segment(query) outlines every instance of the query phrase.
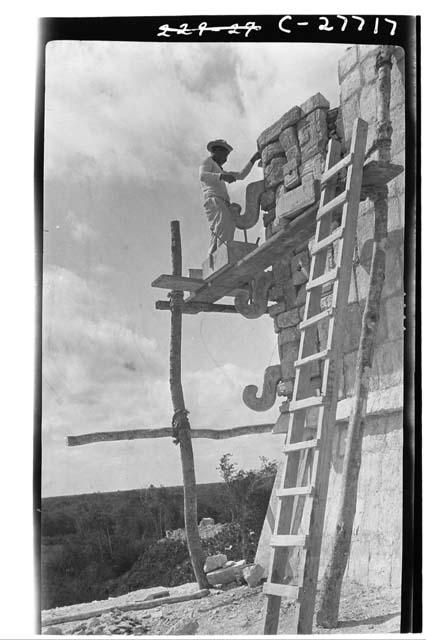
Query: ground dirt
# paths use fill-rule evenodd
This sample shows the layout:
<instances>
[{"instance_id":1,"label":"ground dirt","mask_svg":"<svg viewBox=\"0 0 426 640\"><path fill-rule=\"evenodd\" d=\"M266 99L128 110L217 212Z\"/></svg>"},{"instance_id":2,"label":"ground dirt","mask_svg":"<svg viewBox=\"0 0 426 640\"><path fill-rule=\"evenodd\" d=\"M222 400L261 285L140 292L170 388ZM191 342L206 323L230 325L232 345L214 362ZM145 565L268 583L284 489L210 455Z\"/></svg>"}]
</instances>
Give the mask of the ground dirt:
<instances>
[{"instance_id":1,"label":"ground dirt","mask_svg":"<svg viewBox=\"0 0 426 640\"><path fill-rule=\"evenodd\" d=\"M235 585L225 590L212 589L210 595L201 599L160 606L147 610L122 612L117 609L86 620L57 624L53 622L47 627L43 627L43 634L65 635L166 635L175 624L186 620L198 622L197 635L249 635L262 634L266 603L261 586L255 588ZM334 633L355 634L386 633L399 632L400 616L400 590L382 588L364 587L351 583L343 591L340 608L338 629L325 629L314 627L314 634ZM144 589L105 601L74 605L43 612L43 616L63 615L68 612L72 614L91 611L100 608L140 601L150 590ZM283 600L280 617L279 634L295 634L295 602ZM194 583L168 589L171 596L190 593L199 589Z\"/></svg>"}]
</instances>

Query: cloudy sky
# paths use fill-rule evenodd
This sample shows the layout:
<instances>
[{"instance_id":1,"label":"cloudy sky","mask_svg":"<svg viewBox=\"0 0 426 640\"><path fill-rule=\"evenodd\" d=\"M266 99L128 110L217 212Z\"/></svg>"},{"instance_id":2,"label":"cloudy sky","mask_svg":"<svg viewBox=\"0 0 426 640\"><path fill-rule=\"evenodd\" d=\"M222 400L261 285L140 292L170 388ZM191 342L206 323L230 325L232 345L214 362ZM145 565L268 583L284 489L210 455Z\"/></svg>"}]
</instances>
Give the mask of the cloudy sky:
<instances>
[{"instance_id":1,"label":"cloudy sky","mask_svg":"<svg viewBox=\"0 0 426 640\"><path fill-rule=\"evenodd\" d=\"M151 289L150 282L160 274L170 272L170 220L181 221L184 271L202 266L209 240L208 224L203 215L197 167L207 154L205 144L214 137L226 138L235 147L227 167L238 171L255 151L258 134L289 109L320 90L335 107L338 103L337 61L348 45L276 44L115 43L60 41L49 43L46 50L44 259L43 291L43 496L136 488L153 485L181 484L179 449L167 439L98 444L66 448L65 436L101 430L169 426L172 413L168 383L169 313L155 310L156 299L166 299L166 291ZM239 316L208 315L184 316L183 343L183 385L192 426L226 427L276 420L279 403L270 412L254 413L242 403L241 395L245 384L261 384L265 367L279 362L271 319L245 320ZM224 441L194 440L197 481L217 481L219 456L229 451L243 468L258 466L260 455L277 458L282 444L279 436L259 435ZM242 202L246 184L263 176L257 167L245 182L230 186L231 199ZM249 240L263 239L262 224L249 231Z\"/></svg>"}]
</instances>

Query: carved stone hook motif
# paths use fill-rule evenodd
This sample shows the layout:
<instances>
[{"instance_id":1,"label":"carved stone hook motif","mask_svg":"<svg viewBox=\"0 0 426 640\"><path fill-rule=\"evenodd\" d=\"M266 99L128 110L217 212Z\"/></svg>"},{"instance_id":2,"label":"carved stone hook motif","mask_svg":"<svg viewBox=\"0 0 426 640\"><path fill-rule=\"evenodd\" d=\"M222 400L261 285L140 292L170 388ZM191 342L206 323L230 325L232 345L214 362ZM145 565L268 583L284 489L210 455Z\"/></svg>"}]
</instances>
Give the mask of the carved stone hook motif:
<instances>
[{"instance_id":1,"label":"carved stone hook motif","mask_svg":"<svg viewBox=\"0 0 426 640\"><path fill-rule=\"evenodd\" d=\"M273 276L272 272L263 272L255 277L250 284L250 291L246 291L246 290L239 292L235 298L235 308L240 314L249 319L253 319L261 317L267 311L268 293L273 281Z\"/></svg>"},{"instance_id":2,"label":"carved stone hook motif","mask_svg":"<svg viewBox=\"0 0 426 640\"><path fill-rule=\"evenodd\" d=\"M262 395L257 398L258 387L255 385L250 385L246 386L243 392L243 402L251 409L255 411L265 411L272 408L276 399L278 382L280 382L282 374L281 369L281 365L273 365L266 368L264 376Z\"/></svg>"},{"instance_id":3,"label":"carved stone hook motif","mask_svg":"<svg viewBox=\"0 0 426 640\"><path fill-rule=\"evenodd\" d=\"M260 198L265 189L263 180L249 183L246 189L245 208L244 214L241 214L241 206L234 203L231 205L234 215L236 227L239 229L248 229L253 227L258 221L260 212Z\"/></svg>"}]
</instances>

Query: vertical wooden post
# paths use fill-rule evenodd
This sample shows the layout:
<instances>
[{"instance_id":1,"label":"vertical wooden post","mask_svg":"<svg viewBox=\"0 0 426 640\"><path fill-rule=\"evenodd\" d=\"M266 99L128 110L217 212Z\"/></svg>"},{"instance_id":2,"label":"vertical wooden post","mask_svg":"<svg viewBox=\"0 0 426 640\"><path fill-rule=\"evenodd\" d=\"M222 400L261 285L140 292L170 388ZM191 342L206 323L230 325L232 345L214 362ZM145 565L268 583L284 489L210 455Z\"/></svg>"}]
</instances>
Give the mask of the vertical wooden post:
<instances>
[{"instance_id":1,"label":"vertical wooden post","mask_svg":"<svg viewBox=\"0 0 426 640\"><path fill-rule=\"evenodd\" d=\"M374 343L380 316L381 295L385 277L388 204L388 187L384 186L377 189L371 197L374 203L375 224L368 293L362 319L361 334L356 363L354 397L354 404L348 427L342 475L338 514L330 558L325 571L316 621L318 625L327 628L337 628L342 583L349 556L354 518L356 511L359 470L361 465L362 447L369 382L374 353ZM392 46L382 46L376 60L378 91L376 142L379 160L390 161L390 154L392 129L389 112L391 86L390 79Z\"/></svg>"},{"instance_id":2,"label":"vertical wooden post","mask_svg":"<svg viewBox=\"0 0 426 640\"><path fill-rule=\"evenodd\" d=\"M175 439L180 444L180 450L183 478L185 526L188 549L195 576L200 590L209 586L203 569L204 559L198 527L196 483L193 452L190 427L185 406L181 377L181 349L182 315L183 292L179 291L170 292L171 305L170 378L170 389L174 413L172 422ZM180 229L178 221L171 221L171 239L172 271L173 275L182 275L182 263Z\"/></svg>"}]
</instances>

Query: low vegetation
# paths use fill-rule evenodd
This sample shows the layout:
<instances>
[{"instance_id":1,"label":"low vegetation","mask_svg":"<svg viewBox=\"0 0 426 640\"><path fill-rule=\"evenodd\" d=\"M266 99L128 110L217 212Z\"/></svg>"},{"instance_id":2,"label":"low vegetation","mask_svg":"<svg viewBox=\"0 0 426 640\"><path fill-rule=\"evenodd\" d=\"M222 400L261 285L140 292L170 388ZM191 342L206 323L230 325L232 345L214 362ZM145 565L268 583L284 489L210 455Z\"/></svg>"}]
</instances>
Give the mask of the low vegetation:
<instances>
[{"instance_id":1,"label":"low vegetation","mask_svg":"<svg viewBox=\"0 0 426 640\"><path fill-rule=\"evenodd\" d=\"M194 580L184 536L170 536L170 531L184 528L183 505L183 492L181 487L150 487L146 489L111 493L101 493L44 499L42 504L41 603L43 609L101 599L147 586L174 586ZM276 469L275 464L263 459L260 469L247 471L238 469L228 453L220 459L219 469L224 482L198 486L198 518L210 517L224 526L215 528L214 534L201 539L206 554L226 553L229 559L253 559L263 522Z\"/></svg>"}]
</instances>

